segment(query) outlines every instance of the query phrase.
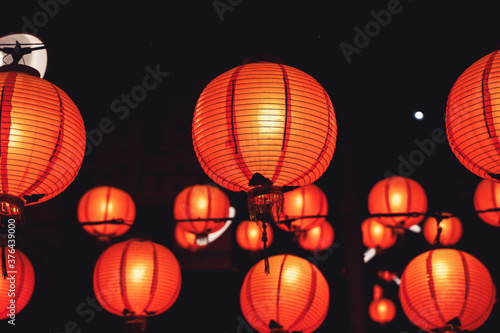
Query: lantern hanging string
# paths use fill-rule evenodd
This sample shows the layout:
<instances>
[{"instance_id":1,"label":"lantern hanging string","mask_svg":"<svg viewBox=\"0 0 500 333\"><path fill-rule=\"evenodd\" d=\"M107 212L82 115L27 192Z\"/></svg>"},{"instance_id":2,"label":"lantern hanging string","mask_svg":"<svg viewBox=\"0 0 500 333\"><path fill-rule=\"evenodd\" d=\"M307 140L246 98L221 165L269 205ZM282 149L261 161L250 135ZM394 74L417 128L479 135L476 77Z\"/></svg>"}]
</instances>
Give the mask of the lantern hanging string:
<instances>
[{"instance_id":1,"label":"lantern hanging string","mask_svg":"<svg viewBox=\"0 0 500 333\"><path fill-rule=\"evenodd\" d=\"M110 224L114 224L119 225L123 224L128 225L132 225L133 223L133 222L122 220L124 219L114 219L110 220L93 222L81 222L82 225L93 225Z\"/></svg>"},{"instance_id":2,"label":"lantern hanging string","mask_svg":"<svg viewBox=\"0 0 500 333\"><path fill-rule=\"evenodd\" d=\"M219 223L230 221L234 220L233 219L229 217L225 217L227 218L205 218L187 219L177 219L173 221L178 222L199 222L208 221L212 222Z\"/></svg>"}]
</instances>

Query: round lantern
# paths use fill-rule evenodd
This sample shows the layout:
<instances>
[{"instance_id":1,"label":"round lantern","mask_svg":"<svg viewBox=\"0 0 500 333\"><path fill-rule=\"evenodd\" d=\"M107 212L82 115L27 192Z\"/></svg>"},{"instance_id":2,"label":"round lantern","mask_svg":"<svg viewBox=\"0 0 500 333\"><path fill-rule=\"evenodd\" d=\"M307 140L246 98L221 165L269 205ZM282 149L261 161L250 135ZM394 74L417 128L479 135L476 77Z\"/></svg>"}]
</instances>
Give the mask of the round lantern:
<instances>
[{"instance_id":1,"label":"round lantern","mask_svg":"<svg viewBox=\"0 0 500 333\"><path fill-rule=\"evenodd\" d=\"M174 217L179 226L192 233L196 236L196 242L200 245L206 245L208 241L208 234L221 229L229 218L230 204L229 199L223 191L214 186L208 185L193 185L182 190L177 196L174 203Z\"/></svg>"},{"instance_id":2,"label":"round lantern","mask_svg":"<svg viewBox=\"0 0 500 333\"><path fill-rule=\"evenodd\" d=\"M264 259L252 267L245 277L240 294L240 303L243 315L250 325L256 330L263 333L275 332L290 332L297 331L305 333L315 331L321 324L327 315L329 304L329 286L323 275L317 267L305 259L291 255L278 255L269 257L271 271L269 275L264 274Z\"/></svg>"},{"instance_id":3,"label":"round lantern","mask_svg":"<svg viewBox=\"0 0 500 333\"><path fill-rule=\"evenodd\" d=\"M276 224L282 229L286 231L300 231L312 228L322 223L328 213L328 203L324 193L316 184L310 184L284 194L283 217L283 221Z\"/></svg>"},{"instance_id":4,"label":"round lantern","mask_svg":"<svg viewBox=\"0 0 500 333\"><path fill-rule=\"evenodd\" d=\"M180 247L194 252L198 250L201 246L196 243L196 238L195 234L192 233L187 231L183 228L177 224L174 229L174 236L177 243Z\"/></svg>"},{"instance_id":5,"label":"round lantern","mask_svg":"<svg viewBox=\"0 0 500 333\"><path fill-rule=\"evenodd\" d=\"M397 240L397 236L393 229L389 228L382 224L377 221L377 219L372 217L367 219L363 222L361 227L362 231L363 239L363 243L367 248L382 249L387 249L393 246Z\"/></svg>"},{"instance_id":6,"label":"round lantern","mask_svg":"<svg viewBox=\"0 0 500 333\"><path fill-rule=\"evenodd\" d=\"M434 245L451 246L456 244L460 239L462 235L462 224L459 218L449 213L439 213L438 218L431 216L426 219L423 226L423 233L425 238L429 244ZM439 239L436 238L439 232ZM439 218L442 220L438 223Z\"/></svg>"},{"instance_id":7,"label":"round lantern","mask_svg":"<svg viewBox=\"0 0 500 333\"><path fill-rule=\"evenodd\" d=\"M0 99L0 209L8 215L18 215L24 206L43 202L59 194L74 180L81 166L85 150L86 137L83 120L79 111L67 94L53 84L39 77L39 73L33 68L22 65L8 65L0 67L0 88L2 92Z\"/></svg>"},{"instance_id":8,"label":"round lantern","mask_svg":"<svg viewBox=\"0 0 500 333\"><path fill-rule=\"evenodd\" d=\"M142 239L131 239L113 245L106 249L99 258L94 269L93 284L96 297L101 306L109 312L116 315L125 317L128 322L141 324L145 330L146 317L160 314L170 308L177 299L181 285L181 272L179 264L172 252L162 245Z\"/></svg>"},{"instance_id":9,"label":"round lantern","mask_svg":"<svg viewBox=\"0 0 500 333\"><path fill-rule=\"evenodd\" d=\"M412 179L400 176L392 176L384 179L376 183L370 191L368 198L368 206L370 214L376 217L379 222L387 226L406 229L413 225L415 225L422 221L427 211L427 198L424 190L420 184Z\"/></svg>"},{"instance_id":10,"label":"round lantern","mask_svg":"<svg viewBox=\"0 0 500 333\"><path fill-rule=\"evenodd\" d=\"M500 181L500 136L497 128L500 109L500 78L498 74L500 67L500 56L498 50L479 59L462 73L453 86L448 96L445 121L448 141L454 154L465 167L480 177L489 180Z\"/></svg>"},{"instance_id":11,"label":"round lantern","mask_svg":"<svg viewBox=\"0 0 500 333\"><path fill-rule=\"evenodd\" d=\"M316 226L310 229L303 231L299 232L298 238L298 242L301 248L311 251L322 251L328 249L332 244L334 240L334 230L332 226L328 221L324 220L323 222Z\"/></svg>"},{"instance_id":12,"label":"round lantern","mask_svg":"<svg viewBox=\"0 0 500 333\"><path fill-rule=\"evenodd\" d=\"M480 218L485 222L493 226L500 227L500 183L494 181L490 181L485 179L480 182L475 190L473 202L474 202L474 207Z\"/></svg>"},{"instance_id":13,"label":"round lantern","mask_svg":"<svg viewBox=\"0 0 500 333\"><path fill-rule=\"evenodd\" d=\"M135 219L136 210L134 202L130 195L121 189L109 186L98 186L86 192L79 201L77 211L78 221L84 224L83 227L85 231L101 239L107 239L120 236L129 230Z\"/></svg>"},{"instance_id":14,"label":"round lantern","mask_svg":"<svg viewBox=\"0 0 500 333\"><path fill-rule=\"evenodd\" d=\"M373 321L383 325L388 323L394 320L396 313L396 307L394 303L389 299L383 297L383 291L381 287L375 284L374 289L374 296L373 301L369 304L369 316Z\"/></svg>"},{"instance_id":15,"label":"round lantern","mask_svg":"<svg viewBox=\"0 0 500 333\"><path fill-rule=\"evenodd\" d=\"M488 270L479 260L467 253L452 249L436 249L424 253L413 259L405 269L401 277L399 295L402 307L408 318L418 327L428 332L467 332L475 330L485 322L489 315L496 300L496 289Z\"/></svg>"},{"instance_id":16,"label":"round lantern","mask_svg":"<svg viewBox=\"0 0 500 333\"><path fill-rule=\"evenodd\" d=\"M7 250L9 266L13 259L15 267L8 270L17 272L15 273L9 273L6 279L0 277L0 320L7 319L7 320L14 319L17 314L27 305L33 293L35 281L35 274L31 263L27 257L15 247L13 252L12 248L7 247L6 252ZM3 256L0 256L0 262L3 261ZM13 300L15 307L11 306ZM11 287L13 283L15 288ZM15 289L15 293L11 291Z\"/></svg>"},{"instance_id":17,"label":"round lantern","mask_svg":"<svg viewBox=\"0 0 500 333\"><path fill-rule=\"evenodd\" d=\"M262 239L262 222L246 221L241 221L238 226L236 230L236 239L238 244L242 249L246 250L255 251L264 249L264 245ZM270 246L273 240L273 232L271 227L266 223L267 240L266 247Z\"/></svg>"},{"instance_id":18,"label":"round lantern","mask_svg":"<svg viewBox=\"0 0 500 333\"><path fill-rule=\"evenodd\" d=\"M222 74L210 82L200 95L195 110L192 127L194 149L200 163L206 174L216 183L232 191L244 191L248 193L249 214L252 220L269 222L282 213L283 192L295 187L303 186L313 182L323 174L329 165L335 149L337 126L333 107L327 92L314 78L295 68L285 65L279 59L246 59L244 64Z\"/></svg>"}]
</instances>

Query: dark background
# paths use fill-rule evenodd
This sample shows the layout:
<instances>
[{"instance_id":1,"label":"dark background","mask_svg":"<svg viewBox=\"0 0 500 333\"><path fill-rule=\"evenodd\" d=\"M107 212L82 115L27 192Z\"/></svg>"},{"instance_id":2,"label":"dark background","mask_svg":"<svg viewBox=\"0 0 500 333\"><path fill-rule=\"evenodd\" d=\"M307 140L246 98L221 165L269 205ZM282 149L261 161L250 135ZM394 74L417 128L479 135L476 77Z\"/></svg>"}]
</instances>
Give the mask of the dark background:
<instances>
[{"instance_id":1,"label":"dark background","mask_svg":"<svg viewBox=\"0 0 500 333\"><path fill-rule=\"evenodd\" d=\"M49 60L45 78L67 92L81 111L88 132L98 127L100 119L109 118L115 127L85 159L77 178L62 194L42 204L26 208L27 224L17 229L17 247L30 258L36 272L36 285L31 301L16 317L16 328L0 322L0 331L63 333L68 322L74 322L75 332L119 332L123 319L105 312L77 313L77 308L94 296L92 285L93 267L102 249L96 246L94 237L83 231L76 219L76 206L83 193L94 186L109 185L124 189L133 197L137 208L136 222L129 232L115 241L121 241L133 236L147 237L172 249L183 269L183 280L179 298L172 308L149 321L149 332L246 332L239 325L239 288L248 269L262 257L241 251L234 240L234 226L211 246L194 254L179 248L173 239L173 202L177 194L188 185L210 183L194 155L191 138L191 121L197 98L212 78L240 64L249 55L264 52L278 55L289 65L302 70L316 78L328 92L334 105L338 123L337 149L329 169L316 183L327 195L330 207L328 219L334 226L339 247L317 264L329 282L331 293L329 314L317 332L417 332L404 315L397 299L397 286L377 279L377 271L388 269L400 274L412 257L431 248L420 234L406 233L395 246L363 266L360 224L367 216L367 198L370 188L388 172L397 173L401 158L408 159L418 148L414 140L431 139L433 130L445 128L443 119L448 92L459 75L476 60L492 51L499 43L500 22L494 1L400 1L400 10L348 63L339 46L341 42L354 45L355 27L362 29L374 19L370 12L387 9L389 1L233 1L232 11L225 11L221 20L211 1L115 2L70 1L57 7L34 31L22 27L42 10L43 1L6 3L0 12L0 36L13 32L34 32L47 44ZM472 195L480 179L460 165L446 142L435 144L435 150L409 175L424 187L428 196L430 211L447 211L459 215L466 231L456 248L472 253L487 266L497 284L500 280L498 260L500 231L480 220L473 210ZM171 74L122 120L111 109L111 103L143 82L146 65ZM366 309L371 299L373 283L380 283L388 296L398 305L398 313L394 322L382 327L368 319ZM271 254L292 253L306 257L312 256L293 243L293 236L274 227L276 240L270 249ZM247 217L245 194L226 192L237 211L235 223ZM496 332L500 323L498 304L488 320L477 332ZM417 121L412 117L415 110L424 111L425 120Z\"/></svg>"}]
</instances>

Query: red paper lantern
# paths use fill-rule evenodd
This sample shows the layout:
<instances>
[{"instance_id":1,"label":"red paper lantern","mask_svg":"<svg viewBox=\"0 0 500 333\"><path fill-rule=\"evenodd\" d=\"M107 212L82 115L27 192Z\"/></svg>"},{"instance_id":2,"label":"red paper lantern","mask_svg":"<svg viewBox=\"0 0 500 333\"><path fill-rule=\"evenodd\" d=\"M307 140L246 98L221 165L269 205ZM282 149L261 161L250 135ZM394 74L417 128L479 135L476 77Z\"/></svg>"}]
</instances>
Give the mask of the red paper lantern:
<instances>
[{"instance_id":1,"label":"red paper lantern","mask_svg":"<svg viewBox=\"0 0 500 333\"><path fill-rule=\"evenodd\" d=\"M160 314L170 308L177 299L181 285L181 272L179 264L172 252L162 245L142 239L131 239L113 245L106 249L99 258L94 269L93 284L97 299L101 306L109 312L116 315L125 317L131 321L140 321L144 323L147 317Z\"/></svg>"},{"instance_id":2,"label":"red paper lantern","mask_svg":"<svg viewBox=\"0 0 500 333\"><path fill-rule=\"evenodd\" d=\"M120 236L129 230L135 219L136 210L134 202L130 195L121 189L109 186L100 186L87 191L82 197L79 202L77 210L78 221L85 224L83 227L87 232L102 239L107 239Z\"/></svg>"},{"instance_id":3,"label":"red paper lantern","mask_svg":"<svg viewBox=\"0 0 500 333\"><path fill-rule=\"evenodd\" d=\"M275 59L271 62L253 59L220 75L209 83L198 100L194 114L192 130L194 149L204 171L216 183L232 191L244 191L248 192L250 218L255 221L262 220L268 222L282 211L283 193L290 187L303 186L313 182L321 176L329 165L335 149L337 127L333 106L325 89L313 78L300 70L286 65Z\"/></svg>"},{"instance_id":4,"label":"red paper lantern","mask_svg":"<svg viewBox=\"0 0 500 333\"><path fill-rule=\"evenodd\" d=\"M206 245L208 238L208 234L221 229L229 218L230 201L223 191L214 186L208 185L193 185L182 190L177 196L174 203L174 217L180 227L196 235L199 245Z\"/></svg>"},{"instance_id":5,"label":"red paper lantern","mask_svg":"<svg viewBox=\"0 0 500 333\"><path fill-rule=\"evenodd\" d=\"M474 204L474 207L477 212L479 217L485 222L493 226L500 227L500 185L498 182L486 180L482 180L478 185L475 191L473 200Z\"/></svg>"},{"instance_id":6,"label":"red paper lantern","mask_svg":"<svg viewBox=\"0 0 500 333\"><path fill-rule=\"evenodd\" d=\"M435 243L438 232L440 232L439 239L439 244L443 246L451 246L456 244L460 239L462 235L462 224L459 218L449 213L439 213L444 218L438 223L436 217L431 216L426 219L423 226L423 233L425 238L429 244L434 245Z\"/></svg>"},{"instance_id":7,"label":"red paper lantern","mask_svg":"<svg viewBox=\"0 0 500 333\"><path fill-rule=\"evenodd\" d=\"M175 227L174 232L174 236L177 243L180 247L194 252L198 250L201 246L196 243L196 238L195 234L192 233L187 231L183 228L177 224Z\"/></svg>"},{"instance_id":8,"label":"red paper lantern","mask_svg":"<svg viewBox=\"0 0 500 333\"><path fill-rule=\"evenodd\" d=\"M311 251L322 251L328 249L332 244L334 240L334 230L332 226L328 221L324 220L323 222L316 226L310 229L303 231L299 232L298 242L301 248Z\"/></svg>"},{"instance_id":9,"label":"red paper lantern","mask_svg":"<svg viewBox=\"0 0 500 333\"><path fill-rule=\"evenodd\" d=\"M236 232L236 239L239 246L243 249L252 251L263 250L262 231L262 222L246 221L241 221L238 226ZM266 224L267 240L266 247L268 247L272 244L273 238L273 233L272 229L269 224Z\"/></svg>"},{"instance_id":10,"label":"red paper lantern","mask_svg":"<svg viewBox=\"0 0 500 333\"><path fill-rule=\"evenodd\" d=\"M18 215L23 206L43 202L52 198L62 192L75 178L81 166L85 150L86 137L83 120L79 111L67 94L53 84L39 77L39 73L31 67L20 65L9 65L0 67L0 88L2 92L0 99L0 210L7 215Z\"/></svg>"},{"instance_id":11,"label":"red paper lantern","mask_svg":"<svg viewBox=\"0 0 500 333\"><path fill-rule=\"evenodd\" d=\"M363 222L361 227L362 231L363 239L363 244L368 248L383 249L387 249L393 246L397 240L397 236L394 230L378 222L377 219L372 217L367 219Z\"/></svg>"},{"instance_id":12,"label":"red paper lantern","mask_svg":"<svg viewBox=\"0 0 500 333\"><path fill-rule=\"evenodd\" d=\"M387 215L385 216L377 216L377 220L384 225L394 227L406 229L422 221L427 210L427 198L424 190L419 183L412 179L400 176L392 176L384 179L376 183L370 191L368 198L368 206L370 214L375 215ZM414 216L407 215L414 212Z\"/></svg>"},{"instance_id":13,"label":"red paper lantern","mask_svg":"<svg viewBox=\"0 0 500 333\"><path fill-rule=\"evenodd\" d=\"M448 140L454 154L465 167L480 177L489 180L500 181L500 136L497 128L500 109L500 78L498 74L500 70L500 56L498 50L479 59L462 73L453 86L448 96L445 120Z\"/></svg>"},{"instance_id":14,"label":"red paper lantern","mask_svg":"<svg viewBox=\"0 0 500 333\"><path fill-rule=\"evenodd\" d=\"M375 284L374 289L374 297L372 301L369 306L369 314L371 319L376 322L383 325L388 323L394 320L396 313L396 308L393 302L389 299L383 297L383 291L381 287Z\"/></svg>"},{"instance_id":15,"label":"red paper lantern","mask_svg":"<svg viewBox=\"0 0 500 333\"><path fill-rule=\"evenodd\" d=\"M269 258L271 272L268 276L264 272L264 259L252 267L245 277L240 294L240 303L243 315L250 325L256 330L263 333L276 332L286 332L299 331L304 333L313 332L319 327L327 315L329 304L329 286L323 275L317 267L305 259L291 255L276 255Z\"/></svg>"},{"instance_id":16,"label":"red paper lantern","mask_svg":"<svg viewBox=\"0 0 500 333\"><path fill-rule=\"evenodd\" d=\"M30 300L34 289L35 277L33 267L29 259L18 249L7 247L6 250L7 258L9 265L14 259L14 269L8 269L17 272L12 274L8 274L7 279L0 277L0 320L6 319L11 320L12 319L23 310ZM0 256L0 264L3 260L3 256ZM15 306L12 308L12 301L14 301ZM13 275L14 280L10 279ZM14 284L15 288L10 287ZM15 290L15 292L10 291L8 290Z\"/></svg>"},{"instance_id":17,"label":"red paper lantern","mask_svg":"<svg viewBox=\"0 0 500 333\"><path fill-rule=\"evenodd\" d=\"M276 223L280 228L286 231L300 231L312 228L320 224L324 221L328 211L328 203L324 192L316 184L310 184L284 194L283 217L283 221L292 220L287 223Z\"/></svg>"},{"instance_id":18,"label":"red paper lantern","mask_svg":"<svg viewBox=\"0 0 500 333\"><path fill-rule=\"evenodd\" d=\"M401 277L399 295L402 307L406 315L415 325L428 332L458 332L473 331L483 324L489 316L496 299L496 289L488 270L479 260L467 253L452 249L437 249L423 253L412 260L405 269Z\"/></svg>"}]
</instances>

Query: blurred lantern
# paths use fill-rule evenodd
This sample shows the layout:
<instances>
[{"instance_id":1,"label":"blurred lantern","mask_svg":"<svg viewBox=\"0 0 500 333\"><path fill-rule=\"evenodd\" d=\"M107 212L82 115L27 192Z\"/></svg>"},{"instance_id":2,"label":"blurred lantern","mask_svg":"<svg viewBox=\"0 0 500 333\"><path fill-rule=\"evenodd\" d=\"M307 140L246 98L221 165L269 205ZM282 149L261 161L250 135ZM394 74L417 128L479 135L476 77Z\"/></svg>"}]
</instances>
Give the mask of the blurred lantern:
<instances>
[{"instance_id":1,"label":"blurred lantern","mask_svg":"<svg viewBox=\"0 0 500 333\"><path fill-rule=\"evenodd\" d=\"M198 250L201 246L196 243L196 237L194 233L189 232L183 228L178 224L175 227L174 232L174 236L176 241L179 246L183 248L194 252Z\"/></svg>"},{"instance_id":2,"label":"blurred lantern","mask_svg":"<svg viewBox=\"0 0 500 333\"><path fill-rule=\"evenodd\" d=\"M449 213L439 213L434 216L430 216L424 221L423 230L424 236L429 244L434 245L451 246L456 244L460 239L462 235L462 224L459 218Z\"/></svg>"},{"instance_id":3,"label":"blurred lantern","mask_svg":"<svg viewBox=\"0 0 500 333\"><path fill-rule=\"evenodd\" d=\"M170 308L177 299L181 285L181 270L177 260L170 250L159 244L142 239L131 239L113 245L106 249L99 258L94 269L93 284L97 299L101 306L109 312L116 315L126 317L126 326L131 331L145 331L147 317L160 314Z\"/></svg>"},{"instance_id":4,"label":"blurred lantern","mask_svg":"<svg viewBox=\"0 0 500 333\"><path fill-rule=\"evenodd\" d=\"M284 194L284 199L283 214L284 220L277 224L280 228L286 231L300 231L312 228L322 223L325 219L328 212L328 203L324 193L316 184L310 184Z\"/></svg>"},{"instance_id":5,"label":"blurred lantern","mask_svg":"<svg viewBox=\"0 0 500 333\"><path fill-rule=\"evenodd\" d=\"M410 262L402 274L399 293L402 307L408 318L418 327L428 332L467 332L475 330L485 322L489 315L496 300L496 290L491 277L485 266L473 256L461 251L450 249L435 249L419 255Z\"/></svg>"},{"instance_id":6,"label":"blurred lantern","mask_svg":"<svg viewBox=\"0 0 500 333\"><path fill-rule=\"evenodd\" d=\"M371 319L376 322L383 325L390 322L395 318L396 312L396 308L393 302L389 299L383 297L383 291L381 287L375 284L374 289L374 293L373 300L369 306L369 314Z\"/></svg>"},{"instance_id":7,"label":"blurred lantern","mask_svg":"<svg viewBox=\"0 0 500 333\"><path fill-rule=\"evenodd\" d=\"M135 219L136 210L134 202L130 195L121 189L109 186L100 186L89 190L82 197L79 202L77 210L78 221L83 224L84 230L100 239L105 240L122 235L129 230Z\"/></svg>"},{"instance_id":8,"label":"blurred lantern","mask_svg":"<svg viewBox=\"0 0 500 333\"><path fill-rule=\"evenodd\" d=\"M396 274L389 271L378 271L378 274L379 278L387 282L392 282L397 277Z\"/></svg>"},{"instance_id":9,"label":"blurred lantern","mask_svg":"<svg viewBox=\"0 0 500 333\"><path fill-rule=\"evenodd\" d=\"M393 176L382 180L376 183L370 191L368 198L368 206L370 214L376 217L379 222L390 227L396 228L396 232L402 229L407 229L413 225L415 225L422 221L427 210L427 198L424 190L419 183L409 178L398 176Z\"/></svg>"},{"instance_id":10,"label":"blurred lantern","mask_svg":"<svg viewBox=\"0 0 500 333\"><path fill-rule=\"evenodd\" d=\"M479 59L462 73L453 86L448 96L445 120L448 140L454 154L465 167L480 177L489 180L500 181L500 138L498 130L498 120L500 109L500 78L498 74L500 67L500 60L499 51L497 50Z\"/></svg>"},{"instance_id":11,"label":"blurred lantern","mask_svg":"<svg viewBox=\"0 0 500 333\"><path fill-rule=\"evenodd\" d=\"M377 221L377 219L372 217L373 218L368 218L363 222L361 227L362 231L363 239L363 244L368 248L372 248L380 250L385 249L392 247L395 243L397 239L397 235L395 234L393 229L389 228L382 224Z\"/></svg>"},{"instance_id":12,"label":"blurred lantern","mask_svg":"<svg viewBox=\"0 0 500 333\"><path fill-rule=\"evenodd\" d=\"M305 333L315 331L321 324L327 315L329 304L329 286L323 275L318 268L305 259L291 255L276 255L269 258L271 266L271 272L267 277L263 271L264 259L253 266L247 274L242 285L240 296L240 303L243 315L250 325L259 332L291 332L296 331Z\"/></svg>"},{"instance_id":13,"label":"blurred lantern","mask_svg":"<svg viewBox=\"0 0 500 333\"><path fill-rule=\"evenodd\" d=\"M179 193L176 198L174 204L174 217L179 226L189 232L193 233L196 237L196 243L202 246L208 244L208 234L223 228L226 222L229 218L230 206L229 200L225 193L217 187L209 185L194 185L186 188Z\"/></svg>"},{"instance_id":14,"label":"blurred lantern","mask_svg":"<svg viewBox=\"0 0 500 333\"><path fill-rule=\"evenodd\" d=\"M6 279L0 278L0 320L6 319L8 320L13 319L23 310L30 300L34 289L35 279L34 271L30 261L19 249L12 247L10 247L5 250L7 251L9 263L13 263L14 267L9 267L9 271L15 271L15 273L9 273L9 275ZM0 255L0 261L4 260ZM14 289L11 285L14 284Z\"/></svg>"},{"instance_id":15,"label":"blurred lantern","mask_svg":"<svg viewBox=\"0 0 500 333\"><path fill-rule=\"evenodd\" d=\"M236 239L238 244L242 249L246 250L255 251L264 249L264 244L261 237L262 229L262 222L260 221L256 222L252 221L241 221L238 226L236 232ZM272 243L273 239L273 232L271 227L268 224L266 228L267 232L267 242L266 246L268 246Z\"/></svg>"},{"instance_id":16,"label":"blurred lantern","mask_svg":"<svg viewBox=\"0 0 500 333\"><path fill-rule=\"evenodd\" d=\"M475 191L473 200L475 209L479 217L485 222L493 226L500 227L500 183L493 181L486 180L482 180L478 185Z\"/></svg>"},{"instance_id":17,"label":"blurred lantern","mask_svg":"<svg viewBox=\"0 0 500 333\"><path fill-rule=\"evenodd\" d=\"M311 251L322 251L328 249L332 244L334 240L334 230L332 226L328 221L324 220L323 222L316 226L310 229L303 231L298 232L298 242L301 248Z\"/></svg>"}]
</instances>

